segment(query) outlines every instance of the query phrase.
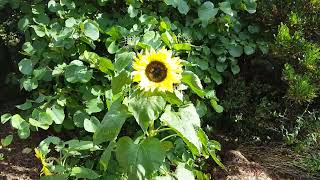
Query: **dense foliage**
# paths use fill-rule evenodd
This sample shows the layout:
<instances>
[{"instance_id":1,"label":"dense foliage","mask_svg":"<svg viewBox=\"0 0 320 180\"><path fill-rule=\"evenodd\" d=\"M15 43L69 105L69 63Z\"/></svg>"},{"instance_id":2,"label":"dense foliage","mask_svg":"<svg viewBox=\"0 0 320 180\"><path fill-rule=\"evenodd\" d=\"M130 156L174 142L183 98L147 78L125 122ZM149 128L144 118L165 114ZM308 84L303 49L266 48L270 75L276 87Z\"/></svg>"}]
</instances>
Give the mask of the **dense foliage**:
<instances>
[{"instance_id":1,"label":"dense foliage","mask_svg":"<svg viewBox=\"0 0 320 180\"><path fill-rule=\"evenodd\" d=\"M36 156L42 164L42 178L73 179L212 179L211 166L224 167L217 153L221 150L219 142L211 140L217 129L241 142L259 143L266 141L282 141L289 147L302 154L306 158L293 163L300 168L313 173L319 172L320 106L319 95L320 91L320 0L259 0L221 0L217 1L191 0L168 0L158 1L128 0L124 1L106 0L0 0L0 8L7 17L0 17L0 53L11 55L0 58L0 63L13 68L1 71L0 78L12 71L5 81L12 85L18 85L27 98L23 104L17 105L18 113L9 112L1 116L1 123L10 123L21 139L29 138L33 131L42 131L47 135L35 150ZM135 77L136 60L151 52L159 52L164 49L172 50L172 57L180 59L182 69L181 82L174 84L174 91L145 91ZM11 134L1 140L2 146L8 146L14 138Z\"/></svg>"},{"instance_id":2,"label":"dense foliage","mask_svg":"<svg viewBox=\"0 0 320 180\"><path fill-rule=\"evenodd\" d=\"M0 8L14 8L20 16L18 26L20 32L24 34L24 42L21 52L23 56L17 65L21 74L11 78L12 83L17 78L22 90L29 92L26 102L17 106L21 111L17 114L4 114L1 118L2 123L10 122L22 139L28 138L32 132L40 130L55 131L56 136L50 136L42 141L36 151L36 155L43 165L42 174L58 179L71 177L93 179L146 179L155 178L162 179L185 178L210 179L210 174L201 173L203 163L197 160L211 158L219 165L223 167L215 152L220 149L220 143L210 140L201 128L201 117L212 115L213 110L221 114L223 108L218 102L215 92L215 86L221 84L226 76L239 73L238 58L244 54L249 56L259 50L267 54L267 45L258 37L259 27L241 20L241 15L256 13L256 4L254 0L228 1L211 2L198 0L190 1L181 0L149 1L127 0L128 1L50 0L12 1L0 0ZM163 47L173 50L174 55L183 59L184 70L181 84L176 84L174 92L144 92L139 89L137 84L132 81L132 61L140 52ZM12 136L8 136L3 142L12 140Z\"/></svg>"}]
</instances>

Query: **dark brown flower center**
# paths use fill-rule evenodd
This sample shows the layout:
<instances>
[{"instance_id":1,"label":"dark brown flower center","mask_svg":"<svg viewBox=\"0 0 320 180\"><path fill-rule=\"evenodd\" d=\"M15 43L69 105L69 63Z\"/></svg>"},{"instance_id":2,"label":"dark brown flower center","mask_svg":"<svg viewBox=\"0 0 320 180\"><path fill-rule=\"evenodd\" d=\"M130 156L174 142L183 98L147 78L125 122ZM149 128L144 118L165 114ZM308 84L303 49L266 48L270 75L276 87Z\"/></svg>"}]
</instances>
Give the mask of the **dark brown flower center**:
<instances>
[{"instance_id":1,"label":"dark brown flower center","mask_svg":"<svg viewBox=\"0 0 320 180\"><path fill-rule=\"evenodd\" d=\"M167 69L165 65L161 62L157 61L151 61L147 66L145 71L146 75L150 81L156 82L160 82L164 80L166 78L167 74Z\"/></svg>"}]
</instances>

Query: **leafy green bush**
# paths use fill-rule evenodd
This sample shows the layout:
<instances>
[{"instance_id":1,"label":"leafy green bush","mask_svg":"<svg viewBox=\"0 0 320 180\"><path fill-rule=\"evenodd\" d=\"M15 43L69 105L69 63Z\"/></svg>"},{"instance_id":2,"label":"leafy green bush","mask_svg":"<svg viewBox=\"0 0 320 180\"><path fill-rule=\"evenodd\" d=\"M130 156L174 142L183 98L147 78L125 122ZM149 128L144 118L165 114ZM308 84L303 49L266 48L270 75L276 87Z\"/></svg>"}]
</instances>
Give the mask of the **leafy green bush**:
<instances>
[{"instance_id":1,"label":"leafy green bush","mask_svg":"<svg viewBox=\"0 0 320 180\"><path fill-rule=\"evenodd\" d=\"M4 114L1 118L2 123L11 122L12 127L16 129L20 138L27 139L32 131L43 130L54 130L58 135L49 137L43 140L35 151L43 166L42 173L57 179L66 179L71 177L93 179L140 179L185 178L210 179L210 175L202 173L198 158L211 158L223 168L215 152L220 149L219 143L209 139L201 127L200 118L206 114L208 110L223 111L215 94L214 87L222 83L224 74L239 74L238 58L244 54L251 55L258 49L266 53L267 45L260 39L251 38L259 32L259 27L241 21L239 14L255 13L256 5L255 0L221 1L214 3L210 1L187 1L183 0L147 1L130 0L124 1L52 0L46 1L32 0L30 1L16 1L23 15L18 23L19 30L25 34L25 41L21 52L25 56L18 64L21 74L18 78L22 89L31 93L25 103L16 107L22 111L18 114ZM136 62L150 56L163 57L162 51L166 51L166 60L175 59L177 68L183 65L183 72L177 72L174 88L169 88L171 83L163 85L169 90L164 92L159 88L152 92L144 92L142 80L135 72L141 67ZM141 76L156 77L152 82L162 81L173 70L166 64L157 62L151 69L147 67ZM167 52L163 47L172 50L173 54ZM2 6L9 1L1 1ZM53 149L58 153L51 153Z\"/></svg>"},{"instance_id":2,"label":"leafy green bush","mask_svg":"<svg viewBox=\"0 0 320 180\"><path fill-rule=\"evenodd\" d=\"M309 102L318 96L319 82L319 66L320 52L318 41L319 43L319 22L320 18L318 15L320 4L318 0L309 0L307 1L261 1L259 10L260 16L259 20L262 21L267 31L276 34L276 41L271 46L272 58L284 65L283 72L283 78L288 84L287 98L299 103ZM278 67L280 63L274 62Z\"/></svg>"},{"instance_id":3,"label":"leafy green bush","mask_svg":"<svg viewBox=\"0 0 320 180\"><path fill-rule=\"evenodd\" d=\"M284 24L280 24L278 35L276 37L276 42L278 47L277 53L282 56L292 57L292 59L287 62L284 67L283 74L284 72L284 78L288 83L289 87L287 97L298 102L308 101L312 101L317 96L319 87L320 73L319 69L320 65L319 61L320 59L320 48L315 44L309 42L302 37L298 31L295 32L293 36L290 33L289 28Z\"/></svg>"}]
</instances>

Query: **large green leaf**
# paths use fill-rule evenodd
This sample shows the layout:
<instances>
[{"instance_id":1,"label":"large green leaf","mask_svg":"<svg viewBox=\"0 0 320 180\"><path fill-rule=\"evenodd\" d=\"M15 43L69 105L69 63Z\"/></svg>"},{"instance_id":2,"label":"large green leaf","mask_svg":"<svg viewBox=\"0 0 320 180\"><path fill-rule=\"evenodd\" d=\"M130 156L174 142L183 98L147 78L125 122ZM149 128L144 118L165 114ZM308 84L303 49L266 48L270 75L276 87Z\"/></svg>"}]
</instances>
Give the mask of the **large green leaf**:
<instances>
[{"instance_id":1,"label":"large green leaf","mask_svg":"<svg viewBox=\"0 0 320 180\"><path fill-rule=\"evenodd\" d=\"M246 6L246 10L251 14L256 12L256 9L257 5L256 0L244 0L245 6Z\"/></svg>"},{"instance_id":2,"label":"large green leaf","mask_svg":"<svg viewBox=\"0 0 320 180\"><path fill-rule=\"evenodd\" d=\"M121 92L123 86L130 83L131 81L130 73L127 71L122 71L120 74L112 78L111 82L112 90L113 94L117 94L117 93Z\"/></svg>"},{"instance_id":3,"label":"large green leaf","mask_svg":"<svg viewBox=\"0 0 320 180\"><path fill-rule=\"evenodd\" d=\"M33 69L33 65L31 60L29 59L25 59L21 60L18 64L18 65L20 72L26 75L30 75L32 73Z\"/></svg>"},{"instance_id":4,"label":"large green leaf","mask_svg":"<svg viewBox=\"0 0 320 180\"><path fill-rule=\"evenodd\" d=\"M46 112L56 124L62 124L65 118L64 108L61 106L57 104L54 104L51 108L47 108L46 111Z\"/></svg>"},{"instance_id":5,"label":"large green leaf","mask_svg":"<svg viewBox=\"0 0 320 180\"><path fill-rule=\"evenodd\" d=\"M200 80L197 75L190 71L184 71L182 75L182 82L188 85L192 90L193 91L198 95L201 97L203 97L205 95L205 91L204 93L203 88Z\"/></svg>"},{"instance_id":6,"label":"large green leaf","mask_svg":"<svg viewBox=\"0 0 320 180\"><path fill-rule=\"evenodd\" d=\"M198 155L200 154L202 147L201 141L200 140L197 134L197 129L200 128L200 119L197 113L196 108L192 105L194 104L190 104L180 108L178 112L174 112L169 109L165 109L167 110L162 114L160 120L170 127L174 129L174 130L184 141L186 143L193 154Z\"/></svg>"},{"instance_id":7,"label":"large green leaf","mask_svg":"<svg viewBox=\"0 0 320 180\"><path fill-rule=\"evenodd\" d=\"M163 110L166 104L165 100L160 96L151 96L140 94L135 96L128 100L128 109L133 115L140 126L144 132L146 132L150 122L156 120L160 115L160 114Z\"/></svg>"},{"instance_id":8,"label":"large green leaf","mask_svg":"<svg viewBox=\"0 0 320 180\"><path fill-rule=\"evenodd\" d=\"M230 2L226 1L224 2L219 3L220 9L225 13L231 16L235 15L234 14L232 8L231 10L231 6Z\"/></svg>"},{"instance_id":9,"label":"large green leaf","mask_svg":"<svg viewBox=\"0 0 320 180\"><path fill-rule=\"evenodd\" d=\"M84 34L88 37L93 40L98 40L99 38L99 28L94 23L90 21L86 21L85 23L84 21L83 28Z\"/></svg>"},{"instance_id":10,"label":"large green leaf","mask_svg":"<svg viewBox=\"0 0 320 180\"><path fill-rule=\"evenodd\" d=\"M190 9L186 1L184 0L164 0L164 2L168 5L170 5L176 8L178 8L178 11L182 14L186 15L189 11Z\"/></svg>"},{"instance_id":11,"label":"large green leaf","mask_svg":"<svg viewBox=\"0 0 320 180\"><path fill-rule=\"evenodd\" d=\"M139 144L134 143L133 140L128 137L123 137L117 142L116 157L119 164L128 175L129 180L144 179L149 179L149 176L154 172L159 169L163 162L166 154L161 142L155 138L149 138L143 141Z\"/></svg>"},{"instance_id":12,"label":"large green leaf","mask_svg":"<svg viewBox=\"0 0 320 180\"><path fill-rule=\"evenodd\" d=\"M109 71L110 70L114 70L114 65L113 65L111 60L105 57L101 57L97 54L93 52L91 52L85 51L81 57L81 59L89 63L90 63L90 67L96 68L105 73Z\"/></svg>"},{"instance_id":13,"label":"large green leaf","mask_svg":"<svg viewBox=\"0 0 320 180\"><path fill-rule=\"evenodd\" d=\"M93 72L92 70L88 70L86 66L84 66L82 62L78 60L75 60L71 62L70 65L67 66L65 70L65 74L64 74L67 81L71 83L78 83L76 82L84 83L88 82L92 77Z\"/></svg>"},{"instance_id":14,"label":"large green leaf","mask_svg":"<svg viewBox=\"0 0 320 180\"><path fill-rule=\"evenodd\" d=\"M128 111L126 106L122 104L120 100L116 100L111 106L109 111L107 112L100 125L94 134L93 138L95 143L98 144L108 141L114 140L118 135L126 119L131 116Z\"/></svg>"},{"instance_id":15,"label":"large green leaf","mask_svg":"<svg viewBox=\"0 0 320 180\"><path fill-rule=\"evenodd\" d=\"M85 103L86 107L85 111L89 114L100 112L104 109L104 103L100 97L99 96L97 97L91 98L86 101Z\"/></svg>"},{"instance_id":16,"label":"large green leaf","mask_svg":"<svg viewBox=\"0 0 320 180\"><path fill-rule=\"evenodd\" d=\"M18 130L18 135L21 139L25 139L30 136L30 131L29 126L30 128L29 124L19 115L17 114L13 116L12 115L11 122L12 127Z\"/></svg>"},{"instance_id":17,"label":"large green leaf","mask_svg":"<svg viewBox=\"0 0 320 180\"><path fill-rule=\"evenodd\" d=\"M187 169L185 164L180 163L177 167L175 174L176 173L175 175L178 180L195 180L195 178L193 172L191 170Z\"/></svg>"},{"instance_id":18,"label":"large green leaf","mask_svg":"<svg viewBox=\"0 0 320 180\"><path fill-rule=\"evenodd\" d=\"M123 70L132 62L133 58L135 55L135 53L133 52L122 52L124 53L116 54L115 61L115 70L119 72Z\"/></svg>"},{"instance_id":19,"label":"large green leaf","mask_svg":"<svg viewBox=\"0 0 320 180\"><path fill-rule=\"evenodd\" d=\"M75 176L78 180L80 178L91 179L97 179L99 176L96 172L90 169L82 167L73 167L71 171L71 176Z\"/></svg>"},{"instance_id":20,"label":"large green leaf","mask_svg":"<svg viewBox=\"0 0 320 180\"><path fill-rule=\"evenodd\" d=\"M116 143L112 141L111 141L108 146L104 151L100 158L99 163L102 167L105 172L108 168L109 162L111 157L111 153L112 153L114 147L116 147Z\"/></svg>"},{"instance_id":21,"label":"large green leaf","mask_svg":"<svg viewBox=\"0 0 320 180\"><path fill-rule=\"evenodd\" d=\"M218 12L218 9L216 8L214 8L214 4L212 2L208 1L204 2L198 9L198 14L199 18L202 22L202 24L206 26L215 16Z\"/></svg>"}]
</instances>

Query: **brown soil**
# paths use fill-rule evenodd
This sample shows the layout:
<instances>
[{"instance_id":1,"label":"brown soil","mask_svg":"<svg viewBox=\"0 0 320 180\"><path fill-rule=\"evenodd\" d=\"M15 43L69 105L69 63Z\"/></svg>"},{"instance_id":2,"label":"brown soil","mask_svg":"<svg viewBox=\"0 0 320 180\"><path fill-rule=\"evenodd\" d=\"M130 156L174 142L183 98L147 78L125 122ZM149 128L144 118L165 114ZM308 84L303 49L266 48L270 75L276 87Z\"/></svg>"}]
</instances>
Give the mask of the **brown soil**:
<instances>
[{"instance_id":1,"label":"brown soil","mask_svg":"<svg viewBox=\"0 0 320 180\"><path fill-rule=\"evenodd\" d=\"M16 131L12 129L10 123L2 124L0 122L0 139L4 138L11 133L14 137L12 143L7 147L2 147L0 142L0 154L4 154L4 160L0 160L0 180L34 180L39 179L39 175L40 165L39 161L35 157L33 149L38 146L41 139L38 133L34 132L32 134L28 139L24 140L20 140L18 136L16 135ZM21 104L21 98L17 98L16 100L7 101L0 100L0 116L4 113L14 111L14 104ZM29 148L29 153L23 151L25 148ZM2 90L5 88L0 88Z\"/></svg>"},{"instance_id":2,"label":"brown soil","mask_svg":"<svg viewBox=\"0 0 320 180\"><path fill-rule=\"evenodd\" d=\"M32 137L26 140L20 140L15 134L12 144L7 147L0 147L0 154L2 153L4 156L4 160L0 161L0 180L32 180L39 179L39 172L40 166L39 161L35 158L33 149L39 145L40 139L37 134L33 133ZM0 128L0 138L3 138L12 132L11 128L7 125L2 125L1 123ZM33 151L27 153L22 152L26 147Z\"/></svg>"},{"instance_id":3,"label":"brown soil","mask_svg":"<svg viewBox=\"0 0 320 180\"><path fill-rule=\"evenodd\" d=\"M242 144L237 147L230 150L223 150L221 154L222 161L226 167L226 170L216 169L214 170L213 175L215 179L224 180L282 180L320 180L320 175L311 175L307 172L297 166L298 165L294 164L304 157L292 151L285 146L279 143L270 143L268 144L259 145L249 144Z\"/></svg>"}]
</instances>

